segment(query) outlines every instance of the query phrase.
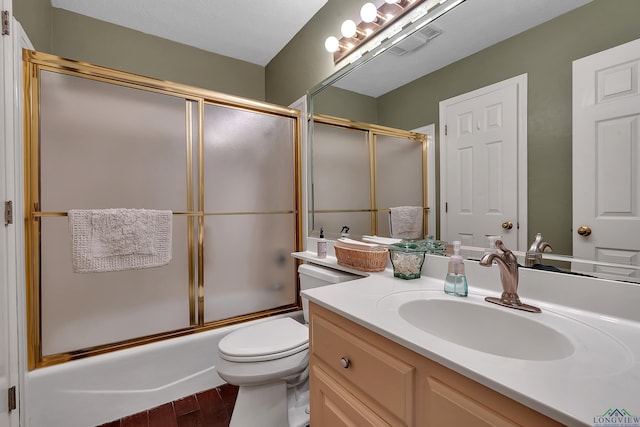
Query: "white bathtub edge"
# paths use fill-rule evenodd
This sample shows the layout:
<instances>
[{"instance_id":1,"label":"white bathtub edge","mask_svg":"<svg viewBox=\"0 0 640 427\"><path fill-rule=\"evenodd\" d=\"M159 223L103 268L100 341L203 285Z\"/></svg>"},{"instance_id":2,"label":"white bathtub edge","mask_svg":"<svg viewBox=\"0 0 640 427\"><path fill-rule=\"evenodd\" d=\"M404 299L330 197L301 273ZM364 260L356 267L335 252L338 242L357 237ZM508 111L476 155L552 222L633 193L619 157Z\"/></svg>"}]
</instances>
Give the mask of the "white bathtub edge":
<instances>
[{"instance_id":1,"label":"white bathtub edge","mask_svg":"<svg viewBox=\"0 0 640 427\"><path fill-rule=\"evenodd\" d=\"M26 373L24 407L28 427L50 427L54 426L77 427L97 426L139 412L206 390L225 384L214 369L217 364L217 345L220 339L233 330L249 323L245 323L154 343L34 370ZM288 315L301 321L301 311ZM250 322L254 323L276 318L271 317Z\"/></svg>"}]
</instances>

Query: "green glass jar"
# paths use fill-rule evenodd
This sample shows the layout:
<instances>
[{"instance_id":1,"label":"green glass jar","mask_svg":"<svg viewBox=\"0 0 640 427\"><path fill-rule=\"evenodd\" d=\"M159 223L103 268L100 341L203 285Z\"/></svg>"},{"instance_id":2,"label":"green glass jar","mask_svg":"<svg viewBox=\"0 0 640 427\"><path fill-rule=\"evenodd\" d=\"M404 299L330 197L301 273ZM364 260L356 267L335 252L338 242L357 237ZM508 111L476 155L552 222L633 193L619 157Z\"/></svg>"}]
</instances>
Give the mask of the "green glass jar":
<instances>
[{"instance_id":1,"label":"green glass jar","mask_svg":"<svg viewBox=\"0 0 640 427\"><path fill-rule=\"evenodd\" d=\"M425 259L425 255L426 251L424 246L410 241L402 242L393 244L388 247L390 259L394 270L394 276L406 280L419 278L421 274L421 270Z\"/></svg>"}]
</instances>

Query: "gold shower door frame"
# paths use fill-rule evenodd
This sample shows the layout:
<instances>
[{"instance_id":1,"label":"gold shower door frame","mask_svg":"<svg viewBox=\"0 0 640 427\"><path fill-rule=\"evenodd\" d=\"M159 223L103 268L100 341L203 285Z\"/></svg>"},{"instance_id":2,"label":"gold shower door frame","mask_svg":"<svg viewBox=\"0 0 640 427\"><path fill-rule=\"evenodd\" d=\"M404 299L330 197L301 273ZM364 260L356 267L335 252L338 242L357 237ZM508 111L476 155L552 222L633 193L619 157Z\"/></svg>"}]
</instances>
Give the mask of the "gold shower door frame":
<instances>
[{"instance_id":1,"label":"gold shower door frame","mask_svg":"<svg viewBox=\"0 0 640 427\"><path fill-rule=\"evenodd\" d=\"M295 271L292 278L296 284L296 302L292 305L205 323L204 316L204 215L279 214L294 214L295 221L294 244L296 252L302 247L302 222L300 216L302 203L301 186L300 112L297 110L176 83L155 79L30 50L23 50L25 140L24 144L25 170L24 196L25 208L25 234L28 370L33 369L199 332L262 317L299 310L301 306ZM67 212L41 212L40 204L40 74L43 70L85 78L126 87L184 98L185 102L187 173L187 212L174 212L174 216L187 216L189 311L189 326L185 328L57 354L43 356L42 345L41 310L40 231L42 217L65 217ZM204 104L209 104L292 119L294 179L294 211L240 212L204 212ZM197 183L194 182L193 148L194 137L197 141ZM196 123L197 135L192 134ZM196 232L195 221L199 224ZM194 199L199 206L194 206Z\"/></svg>"},{"instance_id":2,"label":"gold shower door frame","mask_svg":"<svg viewBox=\"0 0 640 427\"><path fill-rule=\"evenodd\" d=\"M390 212L390 208L379 208L378 204L377 175L377 135L401 138L421 144L422 160L422 172L423 204L423 234L427 235L428 227L428 186L427 135L395 128L341 118L323 114L313 114L313 121L322 124L359 131L366 132L369 155L370 208L366 210L314 210L313 213L342 213L369 212L371 217L371 235L378 235L378 214L382 212Z\"/></svg>"}]
</instances>

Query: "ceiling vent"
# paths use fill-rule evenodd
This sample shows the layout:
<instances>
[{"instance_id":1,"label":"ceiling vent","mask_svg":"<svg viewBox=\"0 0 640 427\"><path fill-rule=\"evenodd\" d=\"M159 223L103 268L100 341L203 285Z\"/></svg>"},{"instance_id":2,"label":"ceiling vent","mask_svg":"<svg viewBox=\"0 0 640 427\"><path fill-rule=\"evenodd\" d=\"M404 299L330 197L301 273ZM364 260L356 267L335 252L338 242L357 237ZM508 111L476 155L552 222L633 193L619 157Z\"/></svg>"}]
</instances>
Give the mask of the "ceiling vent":
<instances>
[{"instance_id":1,"label":"ceiling vent","mask_svg":"<svg viewBox=\"0 0 640 427\"><path fill-rule=\"evenodd\" d=\"M388 50L391 52L399 56L401 56L417 49L425 45L429 41L441 34L441 30L433 26L427 26L405 38Z\"/></svg>"}]
</instances>

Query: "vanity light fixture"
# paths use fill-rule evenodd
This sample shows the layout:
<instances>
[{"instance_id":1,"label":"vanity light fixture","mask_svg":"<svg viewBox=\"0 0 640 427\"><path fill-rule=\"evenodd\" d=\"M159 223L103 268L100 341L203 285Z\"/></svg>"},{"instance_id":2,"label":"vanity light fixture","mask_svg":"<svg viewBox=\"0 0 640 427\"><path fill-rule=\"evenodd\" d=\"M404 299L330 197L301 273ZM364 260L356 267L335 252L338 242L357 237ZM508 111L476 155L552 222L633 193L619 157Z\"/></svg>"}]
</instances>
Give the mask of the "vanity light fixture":
<instances>
[{"instance_id":1,"label":"vanity light fixture","mask_svg":"<svg viewBox=\"0 0 640 427\"><path fill-rule=\"evenodd\" d=\"M331 36L326 39L325 44L325 49L330 52L335 52L339 50L340 48L340 43L338 39L334 36Z\"/></svg>"},{"instance_id":2,"label":"vanity light fixture","mask_svg":"<svg viewBox=\"0 0 640 427\"><path fill-rule=\"evenodd\" d=\"M348 20L344 21L341 27L341 39L334 36L328 37L325 42L325 49L333 54L335 64L353 52L357 47L373 37L378 32L386 28L393 22L418 5L426 1L431 1L433 4L433 0L385 0L378 6L371 2L365 3L360 10L361 23L357 24L352 20ZM441 3L447 0L441 0Z\"/></svg>"},{"instance_id":3,"label":"vanity light fixture","mask_svg":"<svg viewBox=\"0 0 640 427\"><path fill-rule=\"evenodd\" d=\"M360 13L361 20L365 23L370 23L374 22L378 19L384 19L384 17L378 12L378 8L372 3L365 3L362 7Z\"/></svg>"},{"instance_id":4,"label":"vanity light fixture","mask_svg":"<svg viewBox=\"0 0 640 427\"><path fill-rule=\"evenodd\" d=\"M350 20L345 20L347 21L344 21L341 27L341 32L343 36L343 37L348 38L358 37L359 34L363 34L365 33L359 32L358 33L358 29L354 21Z\"/></svg>"}]
</instances>

